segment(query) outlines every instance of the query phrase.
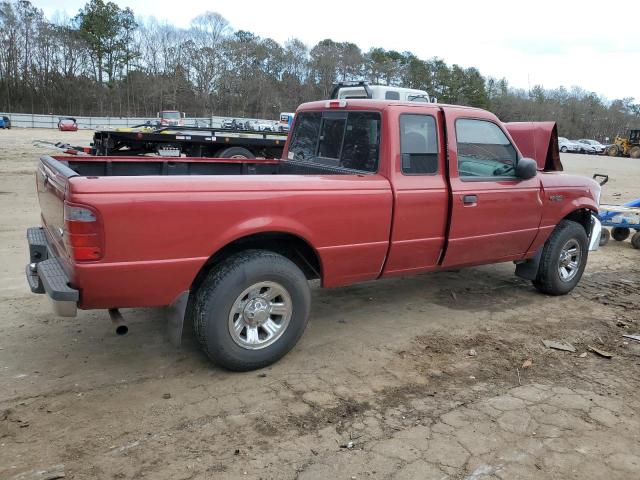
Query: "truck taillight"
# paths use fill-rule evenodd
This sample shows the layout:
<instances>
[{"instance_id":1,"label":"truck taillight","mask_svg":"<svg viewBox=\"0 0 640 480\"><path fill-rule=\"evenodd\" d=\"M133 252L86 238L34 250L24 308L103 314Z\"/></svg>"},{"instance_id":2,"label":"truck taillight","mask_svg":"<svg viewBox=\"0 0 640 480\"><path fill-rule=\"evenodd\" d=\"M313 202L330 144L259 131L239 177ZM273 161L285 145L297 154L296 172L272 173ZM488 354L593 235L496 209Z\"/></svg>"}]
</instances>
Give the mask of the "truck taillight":
<instances>
[{"instance_id":1,"label":"truck taillight","mask_svg":"<svg viewBox=\"0 0 640 480\"><path fill-rule=\"evenodd\" d=\"M93 261L101 259L103 255L103 238L101 224L97 212L91 208L87 206L72 204L65 202L64 207L64 213L65 229L63 237L65 245L72 258L77 261Z\"/></svg>"}]
</instances>

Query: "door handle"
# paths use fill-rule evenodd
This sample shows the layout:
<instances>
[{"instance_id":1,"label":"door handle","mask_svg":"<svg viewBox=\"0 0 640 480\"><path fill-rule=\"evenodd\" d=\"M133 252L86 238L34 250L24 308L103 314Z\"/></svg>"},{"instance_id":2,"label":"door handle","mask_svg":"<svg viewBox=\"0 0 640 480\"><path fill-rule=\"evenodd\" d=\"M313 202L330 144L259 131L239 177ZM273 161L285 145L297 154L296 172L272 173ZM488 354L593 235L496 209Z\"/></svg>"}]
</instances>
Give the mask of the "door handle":
<instances>
[{"instance_id":1,"label":"door handle","mask_svg":"<svg viewBox=\"0 0 640 480\"><path fill-rule=\"evenodd\" d=\"M464 195L463 198L463 204L466 205L471 206L475 206L477 203L477 195L473 194L469 195Z\"/></svg>"}]
</instances>

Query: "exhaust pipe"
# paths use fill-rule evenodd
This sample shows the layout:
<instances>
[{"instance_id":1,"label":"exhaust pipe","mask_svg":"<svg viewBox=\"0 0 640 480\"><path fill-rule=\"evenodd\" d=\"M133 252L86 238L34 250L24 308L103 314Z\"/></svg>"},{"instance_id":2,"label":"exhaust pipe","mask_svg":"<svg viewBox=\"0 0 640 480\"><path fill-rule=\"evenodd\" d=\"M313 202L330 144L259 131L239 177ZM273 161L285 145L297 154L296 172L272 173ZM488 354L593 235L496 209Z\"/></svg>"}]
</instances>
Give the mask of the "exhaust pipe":
<instances>
[{"instance_id":1,"label":"exhaust pipe","mask_svg":"<svg viewBox=\"0 0 640 480\"><path fill-rule=\"evenodd\" d=\"M117 308L108 310L112 323L115 328L115 333L120 336L125 336L128 332L128 327L125 322L123 317Z\"/></svg>"}]
</instances>

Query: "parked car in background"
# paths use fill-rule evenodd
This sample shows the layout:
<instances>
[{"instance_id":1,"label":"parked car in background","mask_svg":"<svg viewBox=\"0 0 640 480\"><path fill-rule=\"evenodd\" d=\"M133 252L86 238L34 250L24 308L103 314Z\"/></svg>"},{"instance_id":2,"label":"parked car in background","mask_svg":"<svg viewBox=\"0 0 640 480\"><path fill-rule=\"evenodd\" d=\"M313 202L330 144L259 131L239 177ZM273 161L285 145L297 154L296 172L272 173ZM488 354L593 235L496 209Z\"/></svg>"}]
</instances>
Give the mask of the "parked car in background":
<instances>
[{"instance_id":1,"label":"parked car in background","mask_svg":"<svg viewBox=\"0 0 640 480\"><path fill-rule=\"evenodd\" d=\"M9 117L7 116L0 116L0 128L5 129L10 129L11 127L11 121Z\"/></svg>"},{"instance_id":2,"label":"parked car in background","mask_svg":"<svg viewBox=\"0 0 640 480\"><path fill-rule=\"evenodd\" d=\"M74 131L74 132L78 130L78 127L76 119L72 117L60 117L59 120L58 125L58 129L61 131Z\"/></svg>"},{"instance_id":3,"label":"parked car in background","mask_svg":"<svg viewBox=\"0 0 640 480\"><path fill-rule=\"evenodd\" d=\"M233 119L226 119L222 121L221 128L239 130L249 129L250 122L243 122L239 120Z\"/></svg>"},{"instance_id":4,"label":"parked car in background","mask_svg":"<svg viewBox=\"0 0 640 480\"><path fill-rule=\"evenodd\" d=\"M577 142L584 145L588 145L592 147L595 151L594 153L601 154L604 152L607 146L595 140L587 139L578 139Z\"/></svg>"},{"instance_id":5,"label":"parked car in background","mask_svg":"<svg viewBox=\"0 0 640 480\"><path fill-rule=\"evenodd\" d=\"M255 121L252 126L254 130L261 131L274 131L276 130L276 126L275 122L271 121Z\"/></svg>"},{"instance_id":6,"label":"parked car in background","mask_svg":"<svg viewBox=\"0 0 640 480\"><path fill-rule=\"evenodd\" d=\"M558 137L558 144L560 152L566 153L567 152L575 153L579 152L581 148L579 144L564 137Z\"/></svg>"},{"instance_id":7,"label":"parked car in background","mask_svg":"<svg viewBox=\"0 0 640 480\"><path fill-rule=\"evenodd\" d=\"M586 154L594 154L598 153L595 148L592 145L580 142L579 140L570 140L571 142L576 143L579 147L579 153Z\"/></svg>"}]
</instances>

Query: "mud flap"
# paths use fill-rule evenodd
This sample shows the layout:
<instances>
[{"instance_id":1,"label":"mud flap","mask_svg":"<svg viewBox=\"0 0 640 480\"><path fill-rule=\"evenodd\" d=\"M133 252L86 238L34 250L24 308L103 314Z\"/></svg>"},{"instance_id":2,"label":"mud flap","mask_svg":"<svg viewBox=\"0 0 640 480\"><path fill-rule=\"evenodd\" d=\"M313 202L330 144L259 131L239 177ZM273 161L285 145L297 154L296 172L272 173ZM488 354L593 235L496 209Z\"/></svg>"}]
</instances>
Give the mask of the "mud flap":
<instances>
[{"instance_id":1,"label":"mud flap","mask_svg":"<svg viewBox=\"0 0 640 480\"><path fill-rule=\"evenodd\" d=\"M180 347L182 342L182 338L186 309L190 293L188 290L183 292L166 308L167 320L167 331L169 342L176 347Z\"/></svg>"},{"instance_id":2,"label":"mud flap","mask_svg":"<svg viewBox=\"0 0 640 480\"><path fill-rule=\"evenodd\" d=\"M535 256L521 263L517 263L515 273L518 277L528 280L534 280L537 276L538 270L543 248L542 247L536 252Z\"/></svg>"}]
</instances>

